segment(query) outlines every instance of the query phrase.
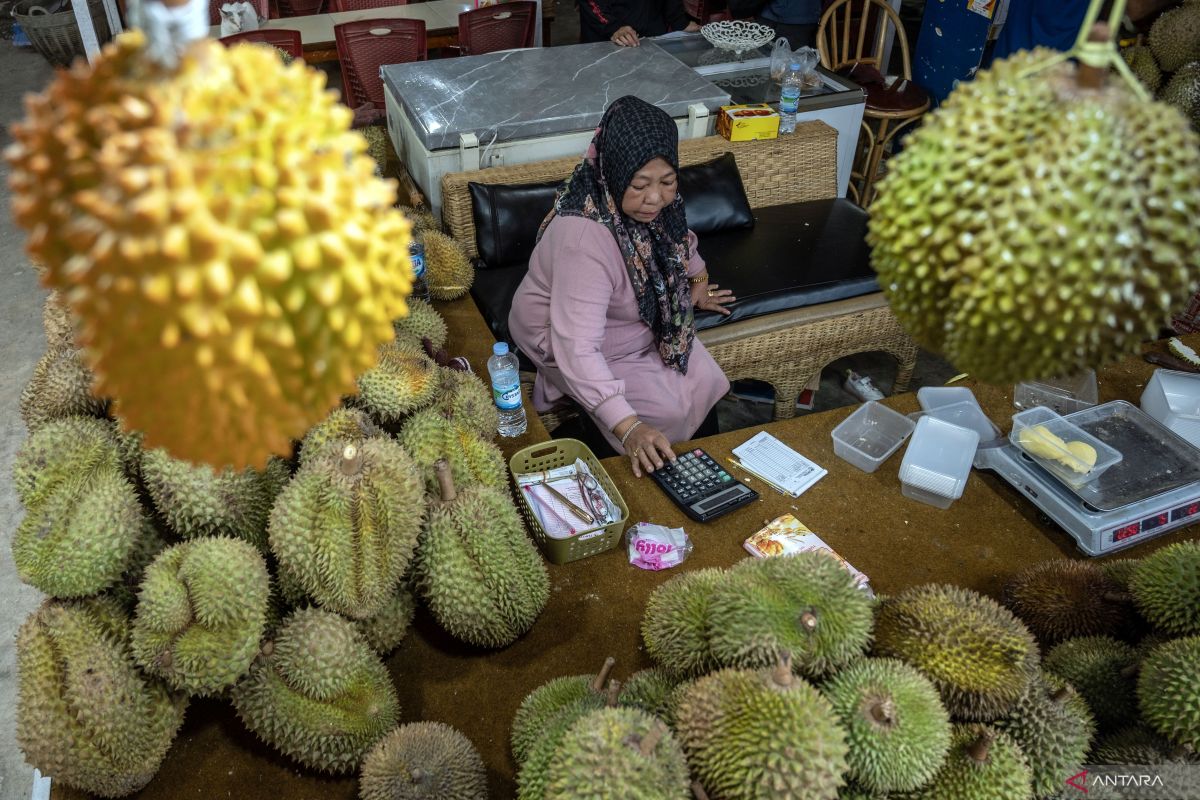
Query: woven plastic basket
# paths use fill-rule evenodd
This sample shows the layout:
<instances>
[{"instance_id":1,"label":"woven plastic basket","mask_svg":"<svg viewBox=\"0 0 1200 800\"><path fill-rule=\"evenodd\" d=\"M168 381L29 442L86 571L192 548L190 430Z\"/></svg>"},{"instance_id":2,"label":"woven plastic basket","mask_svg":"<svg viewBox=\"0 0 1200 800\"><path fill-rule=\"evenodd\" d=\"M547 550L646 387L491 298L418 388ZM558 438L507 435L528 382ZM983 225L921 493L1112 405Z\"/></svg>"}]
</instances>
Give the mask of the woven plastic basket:
<instances>
[{"instance_id":1,"label":"woven plastic basket","mask_svg":"<svg viewBox=\"0 0 1200 800\"><path fill-rule=\"evenodd\" d=\"M575 439L559 439L527 447L513 454L508 465L515 481L516 474L542 471L573 464L578 458L583 460L609 497L620 509L620 518L605 527L583 532L569 539L555 539L547 536L538 519L531 509L524 493L518 491L518 501L528 527L547 559L553 564L563 564L613 549L619 542L629 513L628 507L605 470L586 445Z\"/></svg>"},{"instance_id":2,"label":"woven plastic basket","mask_svg":"<svg viewBox=\"0 0 1200 800\"><path fill-rule=\"evenodd\" d=\"M74 59L85 55L82 39L72 10L68 9L57 13L49 13L34 0L23 0L13 5L12 16L26 33L36 50L53 65L65 67L70 65ZM99 43L103 45L112 38L103 4L98 0L89 0L88 6Z\"/></svg>"}]
</instances>

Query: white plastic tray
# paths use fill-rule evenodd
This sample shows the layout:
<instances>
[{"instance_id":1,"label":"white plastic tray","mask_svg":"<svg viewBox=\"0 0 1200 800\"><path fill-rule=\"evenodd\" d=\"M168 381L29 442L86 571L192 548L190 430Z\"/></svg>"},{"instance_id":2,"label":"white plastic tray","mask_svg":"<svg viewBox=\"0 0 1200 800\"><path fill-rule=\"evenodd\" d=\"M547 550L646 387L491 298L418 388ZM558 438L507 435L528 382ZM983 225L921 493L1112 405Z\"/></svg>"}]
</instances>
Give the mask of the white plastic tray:
<instances>
[{"instance_id":1,"label":"white plastic tray","mask_svg":"<svg viewBox=\"0 0 1200 800\"><path fill-rule=\"evenodd\" d=\"M944 509L961 496L968 478L979 439L978 432L929 416L923 416L918 422L901 465L899 475L902 485L902 493L908 497Z\"/></svg>"},{"instance_id":2,"label":"white plastic tray","mask_svg":"<svg viewBox=\"0 0 1200 800\"><path fill-rule=\"evenodd\" d=\"M867 401L831 432L835 455L868 473L873 472L889 457L894 453L913 431L915 424L904 415L874 401Z\"/></svg>"}]
</instances>

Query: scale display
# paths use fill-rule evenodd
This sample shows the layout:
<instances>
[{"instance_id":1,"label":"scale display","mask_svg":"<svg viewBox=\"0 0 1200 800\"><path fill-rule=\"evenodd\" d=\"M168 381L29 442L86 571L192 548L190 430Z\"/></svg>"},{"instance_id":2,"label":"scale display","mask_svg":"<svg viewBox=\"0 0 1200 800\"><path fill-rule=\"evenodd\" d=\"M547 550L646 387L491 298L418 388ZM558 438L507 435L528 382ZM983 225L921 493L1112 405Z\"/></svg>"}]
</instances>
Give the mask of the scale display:
<instances>
[{"instance_id":1,"label":"scale display","mask_svg":"<svg viewBox=\"0 0 1200 800\"><path fill-rule=\"evenodd\" d=\"M1117 528L1112 532L1112 542L1123 542L1141 534L1153 532L1169 526L1182 527L1176 523L1187 523L1194 518L1200 518L1200 501L1195 501L1167 511L1163 511L1142 519L1138 522L1133 522Z\"/></svg>"}]
</instances>

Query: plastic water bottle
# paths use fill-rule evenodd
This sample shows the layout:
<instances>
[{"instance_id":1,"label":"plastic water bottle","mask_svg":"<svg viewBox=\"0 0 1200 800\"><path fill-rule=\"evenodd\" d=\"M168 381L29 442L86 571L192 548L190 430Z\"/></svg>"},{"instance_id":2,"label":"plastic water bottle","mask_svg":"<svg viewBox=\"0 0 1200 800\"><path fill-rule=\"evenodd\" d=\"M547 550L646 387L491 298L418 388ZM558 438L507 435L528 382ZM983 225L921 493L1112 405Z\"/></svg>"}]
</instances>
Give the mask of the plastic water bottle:
<instances>
[{"instance_id":1,"label":"plastic water bottle","mask_svg":"<svg viewBox=\"0 0 1200 800\"><path fill-rule=\"evenodd\" d=\"M411 296L417 299L429 302L431 298L425 276L426 272L425 250L424 245L416 240L411 240L409 247L409 251L414 273Z\"/></svg>"},{"instance_id":2,"label":"plastic water bottle","mask_svg":"<svg viewBox=\"0 0 1200 800\"><path fill-rule=\"evenodd\" d=\"M800 64L793 61L783 75L779 107L781 120L780 125L780 133L791 133L795 131L797 110L802 89L803 78Z\"/></svg>"},{"instance_id":3,"label":"plastic water bottle","mask_svg":"<svg viewBox=\"0 0 1200 800\"><path fill-rule=\"evenodd\" d=\"M520 391L518 359L515 354L511 353L506 342L498 342L493 345L493 355L488 359L487 366L491 381L494 401L498 409L499 421L498 432L504 437L516 437L526 432L527 422Z\"/></svg>"}]
</instances>

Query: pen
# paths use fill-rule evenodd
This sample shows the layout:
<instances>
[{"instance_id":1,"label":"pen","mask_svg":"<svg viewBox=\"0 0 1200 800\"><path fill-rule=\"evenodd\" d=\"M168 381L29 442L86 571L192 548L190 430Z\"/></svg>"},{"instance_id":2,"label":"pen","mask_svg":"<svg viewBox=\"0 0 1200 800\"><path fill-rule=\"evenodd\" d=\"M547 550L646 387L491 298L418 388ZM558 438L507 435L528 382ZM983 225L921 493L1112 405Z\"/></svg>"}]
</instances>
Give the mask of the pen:
<instances>
[{"instance_id":1,"label":"pen","mask_svg":"<svg viewBox=\"0 0 1200 800\"><path fill-rule=\"evenodd\" d=\"M734 466L754 476L766 483L778 492L787 496L793 496L772 481L757 472L730 458L725 459Z\"/></svg>"},{"instance_id":2,"label":"pen","mask_svg":"<svg viewBox=\"0 0 1200 800\"><path fill-rule=\"evenodd\" d=\"M571 512L581 520L590 524L594 524L595 520L591 515L553 487L548 483L541 484L555 497L561 502L566 505Z\"/></svg>"}]
</instances>

